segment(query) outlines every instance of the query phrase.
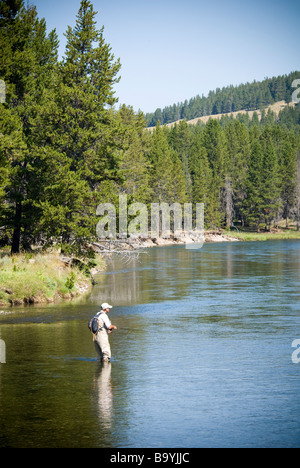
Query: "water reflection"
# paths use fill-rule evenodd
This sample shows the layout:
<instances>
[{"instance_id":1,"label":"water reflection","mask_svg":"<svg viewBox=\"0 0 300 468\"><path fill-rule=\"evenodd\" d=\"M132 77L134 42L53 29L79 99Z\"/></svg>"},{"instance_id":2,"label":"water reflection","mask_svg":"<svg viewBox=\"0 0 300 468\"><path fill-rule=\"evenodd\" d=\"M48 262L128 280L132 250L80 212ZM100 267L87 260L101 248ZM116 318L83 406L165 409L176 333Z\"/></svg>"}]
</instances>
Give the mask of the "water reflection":
<instances>
[{"instance_id":1,"label":"water reflection","mask_svg":"<svg viewBox=\"0 0 300 468\"><path fill-rule=\"evenodd\" d=\"M97 369L94 380L94 385L95 396L97 404L98 415L100 424L106 429L110 429L112 424L112 418L113 398L111 376L112 367L111 363L107 363L98 363Z\"/></svg>"},{"instance_id":2,"label":"water reflection","mask_svg":"<svg viewBox=\"0 0 300 468\"><path fill-rule=\"evenodd\" d=\"M90 298L90 302L102 304L104 296L115 305L118 304L135 304L139 299L142 287L139 273L137 268L138 268L137 260L133 260L129 269L124 270L123 265L119 259L115 259L110 262L109 266L111 272L104 274L100 274L95 277L97 284L93 289Z\"/></svg>"},{"instance_id":3,"label":"water reflection","mask_svg":"<svg viewBox=\"0 0 300 468\"><path fill-rule=\"evenodd\" d=\"M97 276L98 283L94 288L88 301L100 304L104 298L116 305L128 306L138 304L152 304L160 301L189 299L198 295L209 295L222 305L219 295L223 295L225 300L231 301L232 296L247 304L249 293L252 286L257 286L256 293L261 291L265 306L265 299L264 294L267 289L273 288L274 297L278 297L291 286L291 275L297 274L296 282L299 278L300 251L298 247L299 243L291 241L288 243L284 242L246 243L235 243L223 245L205 245L200 251L190 251L180 247L156 248L138 260L135 260L125 268L120 259L116 258L111 261L108 272Z\"/></svg>"}]
</instances>

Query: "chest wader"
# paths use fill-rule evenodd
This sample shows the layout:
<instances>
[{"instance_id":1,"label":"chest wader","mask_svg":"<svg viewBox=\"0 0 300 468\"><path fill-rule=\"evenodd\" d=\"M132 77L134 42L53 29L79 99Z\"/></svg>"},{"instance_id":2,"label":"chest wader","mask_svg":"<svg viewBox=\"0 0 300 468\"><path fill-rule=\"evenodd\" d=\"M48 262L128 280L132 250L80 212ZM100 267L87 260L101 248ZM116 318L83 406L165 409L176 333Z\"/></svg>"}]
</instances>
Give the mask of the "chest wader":
<instances>
[{"instance_id":1,"label":"chest wader","mask_svg":"<svg viewBox=\"0 0 300 468\"><path fill-rule=\"evenodd\" d=\"M100 360L105 361L110 361L111 357L111 350L108 337L108 331L105 326L100 317L99 319L99 323L101 320L102 324L99 328L96 334L93 335L94 345L95 343L95 348L99 356Z\"/></svg>"}]
</instances>

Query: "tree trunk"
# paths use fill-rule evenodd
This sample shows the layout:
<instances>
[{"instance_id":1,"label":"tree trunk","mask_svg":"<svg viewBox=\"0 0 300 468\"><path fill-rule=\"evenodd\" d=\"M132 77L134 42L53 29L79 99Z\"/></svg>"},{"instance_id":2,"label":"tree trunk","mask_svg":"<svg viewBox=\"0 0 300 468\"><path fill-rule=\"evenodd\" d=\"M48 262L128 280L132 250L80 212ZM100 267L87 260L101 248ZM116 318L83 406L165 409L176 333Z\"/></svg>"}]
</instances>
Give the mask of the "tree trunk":
<instances>
[{"instance_id":1,"label":"tree trunk","mask_svg":"<svg viewBox=\"0 0 300 468\"><path fill-rule=\"evenodd\" d=\"M231 183L229 179L226 179L225 186L225 191L224 196L225 200L226 220L226 229L230 229L232 225L233 215L234 210L233 207L233 192Z\"/></svg>"},{"instance_id":2,"label":"tree trunk","mask_svg":"<svg viewBox=\"0 0 300 468\"><path fill-rule=\"evenodd\" d=\"M12 243L11 251L11 255L20 253L20 248L21 228L22 208L22 203L17 201L16 206L15 216L14 223L14 227Z\"/></svg>"}]
</instances>

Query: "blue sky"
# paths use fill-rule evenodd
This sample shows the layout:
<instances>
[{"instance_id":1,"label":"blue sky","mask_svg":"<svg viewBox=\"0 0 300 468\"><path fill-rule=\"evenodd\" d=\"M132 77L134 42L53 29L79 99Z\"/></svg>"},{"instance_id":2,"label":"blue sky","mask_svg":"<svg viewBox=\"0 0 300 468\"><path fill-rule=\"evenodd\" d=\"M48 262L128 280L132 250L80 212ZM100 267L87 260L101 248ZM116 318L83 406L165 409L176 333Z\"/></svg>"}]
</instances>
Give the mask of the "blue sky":
<instances>
[{"instance_id":1,"label":"blue sky","mask_svg":"<svg viewBox=\"0 0 300 468\"><path fill-rule=\"evenodd\" d=\"M116 94L119 98L119 103L130 105L137 111L149 112L202 94L207 95L210 90L229 85L262 80L266 77L276 76L300 69L300 0L254 0L250 2L242 0L149 0L93 0L94 9L98 12L97 18L99 29L104 25L104 36L116 57L120 57L122 66L121 73L121 81L116 87ZM30 0L30 3L36 5L39 17L46 19L48 30L56 28L60 41L60 54L64 55L65 45L65 38L63 34L69 25L74 26L81 0Z\"/></svg>"}]
</instances>

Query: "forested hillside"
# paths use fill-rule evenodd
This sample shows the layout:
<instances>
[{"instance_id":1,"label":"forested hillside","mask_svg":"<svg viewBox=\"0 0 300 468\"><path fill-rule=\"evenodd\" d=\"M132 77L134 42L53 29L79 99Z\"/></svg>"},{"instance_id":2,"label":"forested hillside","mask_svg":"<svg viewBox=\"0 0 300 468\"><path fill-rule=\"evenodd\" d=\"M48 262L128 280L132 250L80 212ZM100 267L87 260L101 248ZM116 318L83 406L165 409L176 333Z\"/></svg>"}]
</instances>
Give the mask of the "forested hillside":
<instances>
[{"instance_id":1,"label":"forested hillside","mask_svg":"<svg viewBox=\"0 0 300 468\"><path fill-rule=\"evenodd\" d=\"M58 38L54 30L47 35L45 20L40 20L35 8L26 6L22 0L0 0L0 78L6 84L6 100L0 107L0 244L11 246L12 253L30 249L32 245L50 246L56 244L66 251L87 254L89 242L96 239L97 207L100 203L111 202L118 206L119 194L128 194L128 204L134 201L149 204L156 202L205 202L205 227L212 228L239 226L258 230L269 229L283 220L288 224L291 220L300 221L300 144L299 140L300 118L299 105L283 110L278 117L271 112L263 114L260 121L257 116L241 115L236 120L227 115L219 121L211 119L206 125L189 126L184 120L171 129L158 125L152 133L145 129L146 122L142 113L135 114L131 107L122 106L116 110L117 98L114 94L114 86L119 78L120 63L105 40L103 28L97 29L94 7L89 0L82 0L74 28L69 27L66 32L67 42L64 60L58 60ZM194 100L207 104L202 113L240 108L265 105L269 100L290 99L290 82L300 74L291 74L285 77L265 81L263 87L258 84L220 90L211 94L207 101L201 98ZM196 111L183 115L191 119Z\"/></svg>"},{"instance_id":2,"label":"forested hillside","mask_svg":"<svg viewBox=\"0 0 300 468\"><path fill-rule=\"evenodd\" d=\"M190 120L203 116L235 112L242 110L258 110L276 102L284 100L288 103L292 100L292 94L294 90L292 86L293 81L299 76L299 72L295 71L287 75L270 78L268 78L261 82L257 82L242 84L238 86L229 86L210 91L207 97L199 95L187 101L169 106L162 109L158 109L153 113L146 114L147 126L151 127L156 125L158 121L162 124L166 124L174 122L181 119Z\"/></svg>"}]
</instances>

